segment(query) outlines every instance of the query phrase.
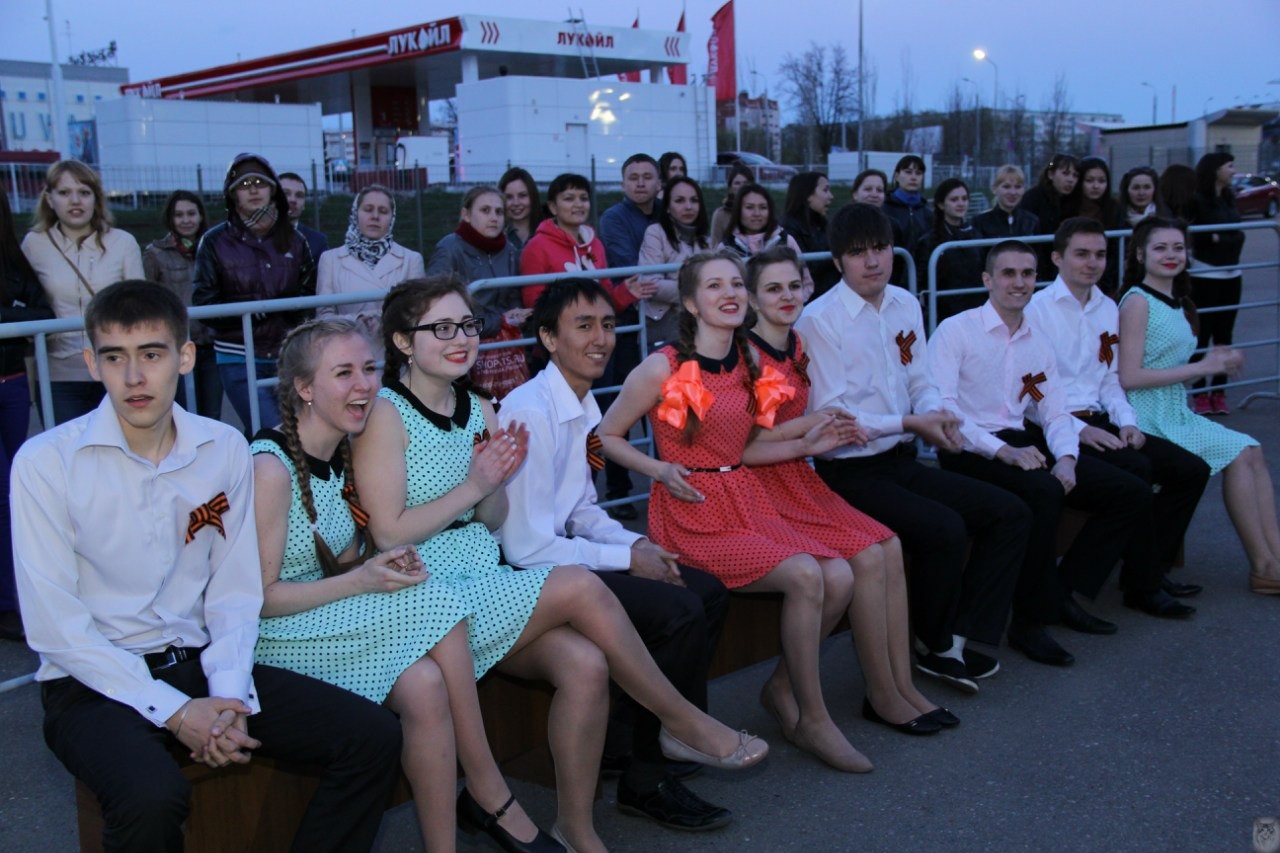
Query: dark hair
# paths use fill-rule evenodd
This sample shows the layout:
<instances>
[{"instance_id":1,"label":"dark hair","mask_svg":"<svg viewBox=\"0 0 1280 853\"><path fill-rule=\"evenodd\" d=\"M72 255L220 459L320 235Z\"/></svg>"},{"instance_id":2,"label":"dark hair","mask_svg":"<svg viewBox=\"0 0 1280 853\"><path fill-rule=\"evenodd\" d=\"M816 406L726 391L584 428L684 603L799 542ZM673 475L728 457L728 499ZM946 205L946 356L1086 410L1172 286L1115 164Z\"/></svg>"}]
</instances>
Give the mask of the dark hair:
<instances>
[{"instance_id":1,"label":"dark hair","mask_svg":"<svg viewBox=\"0 0 1280 853\"><path fill-rule=\"evenodd\" d=\"M757 194L765 198L768 210L768 216L762 232L766 236L773 233L778 227L778 223L774 200L770 192L757 182L743 186L735 195L733 205L731 209L731 222L728 230L729 234L740 233L741 222L740 218L744 200L748 195Z\"/></svg>"},{"instance_id":2,"label":"dark hair","mask_svg":"<svg viewBox=\"0 0 1280 853\"><path fill-rule=\"evenodd\" d=\"M1121 177L1118 192L1118 202L1121 214L1127 216L1129 211L1133 209L1129 194L1129 189L1133 180L1141 175L1146 175L1152 180L1153 190L1152 203L1156 205L1158 216L1163 204L1163 200L1160 194L1160 181L1159 176L1155 170L1149 166L1137 166L1129 170Z\"/></svg>"},{"instance_id":3,"label":"dark hair","mask_svg":"<svg viewBox=\"0 0 1280 853\"><path fill-rule=\"evenodd\" d=\"M1105 235L1105 225L1094 217L1080 216L1066 218L1054 234L1053 244L1053 251L1061 254L1065 252L1073 236L1077 234L1090 234Z\"/></svg>"},{"instance_id":4,"label":"dark hair","mask_svg":"<svg viewBox=\"0 0 1280 853\"><path fill-rule=\"evenodd\" d=\"M734 160L728 167L726 174L726 187L731 187L735 177L742 176L747 179L748 184L755 184L755 176L752 170L744 163L740 160ZM726 210L732 210L735 193L731 191L726 194L723 205Z\"/></svg>"},{"instance_id":5,"label":"dark hair","mask_svg":"<svg viewBox=\"0 0 1280 853\"><path fill-rule=\"evenodd\" d=\"M856 193L864 181L870 177L879 177L886 195L889 190L890 180L884 172L878 169L866 169L859 173L854 179L850 193L851 197Z\"/></svg>"},{"instance_id":6,"label":"dark hair","mask_svg":"<svg viewBox=\"0 0 1280 853\"><path fill-rule=\"evenodd\" d=\"M1196 185L1196 171L1186 164L1169 164L1160 176L1159 192L1171 218L1188 220L1192 217Z\"/></svg>"},{"instance_id":7,"label":"dark hair","mask_svg":"<svg viewBox=\"0 0 1280 853\"><path fill-rule=\"evenodd\" d=\"M418 326L421 317L438 301L446 295L455 294L461 297L470 311L475 314L475 305L466 283L453 273L406 280L392 287L383 300L381 320L385 355L383 384L400 381L402 372L408 367L409 360L395 340L396 334L405 335L411 327ZM455 380L455 386L469 391L472 387L468 379Z\"/></svg>"},{"instance_id":8,"label":"dark hair","mask_svg":"<svg viewBox=\"0 0 1280 853\"><path fill-rule=\"evenodd\" d=\"M695 248L708 249L709 219L703 194L699 184L691 178L680 176L666 181L663 188L663 197L669 202L661 207L658 222L673 249L679 250L680 242L677 232L675 222L670 212L670 199L675 187L681 184L686 184L693 188L699 204L699 213L693 225L695 233Z\"/></svg>"},{"instance_id":9,"label":"dark hair","mask_svg":"<svg viewBox=\"0 0 1280 853\"><path fill-rule=\"evenodd\" d=\"M1039 187L1049 190L1054 190L1051 176L1053 172L1069 168L1080 174L1079 161L1073 154L1057 153L1051 158L1042 171L1038 183ZM1072 196L1079 190L1079 182L1077 182L1077 188L1073 191Z\"/></svg>"},{"instance_id":10,"label":"dark hair","mask_svg":"<svg viewBox=\"0 0 1280 853\"><path fill-rule=\"evenodd\" d=\"M188 313L180 298L169 288L154 282L143 280L124 280L99 290L90 300L84 312L85 329L91 342L96 346L96 334L112 325L128 331L142 325L157 324L164 325L179 347L188 340Z\"/></svg>"},{"instance_id":11,"label":"dark hair","mask_svg":"<svg viewBox=\"0 0 1280 853\"><path fill-rule=\"evenodd\" d=\"M1078 194L1076 215L1090 216L1109 226L1116 221L1116 202L1111 193L1112 178L1109 166L1105 160L1099 157L1090 156L1081 160L1079 166ZM1106 187L1103 194L1095 203L1085 196L1083 187L1086 173L1095 169L1101 169L1105 177Z\"/></svg>"},{"instance_id":12,"label":"dark hair","mask_svg":"<svg viewBox=\"0 0 1280 853\"><path fill-rule=\"evenodd\" d=\"M309 320L290 331L283 340L278 359L278 383L276 390L281 420L280 431L285 440L284 447L292 463L304 511L312 525L316 555L324 576L329 577L343 573L377 550L367 531L367 515L359 505L350 439L344 435L338 446L342 461L344 482L342 493L363 540L359 558L349 563L341 563L323 539L315 525L318 519L310 484L310 468L298 434L298 417L304 405L295 385L295 379L308 384L315 379L319 357L326 342L336 337L351 335L363 336L355 320L342 317Z\"/></svg>"},{"instance_id":13,"label":"dark hair","mask_svg":"<svg viewBox=\"0 0 1280 853\"><path fill-rule=\"evenodd\" d=\"M891 221L880 208L866 203L850 203L840 208L831 219L827 228L828 243L833 256L837 259L849 253L883 245L893 247L893 230Z\"/></svg>"},{"instance_id":14,"label":"dark hair","mask_svg":"<svg viewBox=\"0 0 1280 853\"><path fill-rule=\"evenodd\" d=\"M807 201L816 191L821 179L825 179L826 175L817 171L799 172L790 180L784 204L785 214L796 219L810 227L825 229L826 217L813 210Z\"/></svg>"},{"instance_id":15,"label":"dark hair","mask_svg":"<svg viewBox=\"0 0 1280 853\"><path fill-rule=\"evenodd\" d=\"M661 180L661 173L658 167L658 162L654 160L651 156L645 153L637 153L628 157L624 162L620 171L624 174L629 166L638 163L646 163L652 165L659 174Z\"/></svg>"},{"instance_id":16,"label":"dark hair","mask_svg":"<svg viewBox=\"0 0 1280 853\"><path fill-rule=\"evenodd\" d=\"M1127 245L1124 278L1118 296L1122 296L1135 285L1143 282L1146 272L1144 259L1139 256L1144 251L1153 231L1161 229L1172 229L1180 231L1186 244L1190 244L1186 223L1178 219L1151 216L1142 220L1134 226L1132 236ZM1194 333L1199 334L1199 325L1197 309L1191 298L1191 281L1189 273L1190 250L1188 245L1188 263L1173 280L1172 297L1180 306Z\"/></svg>"},{"instance_id":17,"label":"dark hair","mask_svg":"<svg viewBox=\"0 0 1280 853\"><path fill-rule=\"evenodd\" d=\"M612 309L614 304L600 283L594 279L576 278L564 278L555 281L545 287L537 297L525 327L535 337L540 337L540 333L544 330L555 336L559 333L559 321L563 311L579 300L592 304L602 301Z\"/></svg>"},{"instance_id":18,"label":"dark hair","mask_svg":"<svg viewBox=\"0 0 1280 853\"><path fill-rule=\"evenodd\" d=\"M298 173L292 172L284 172L277 175L280 181L287 180L293 180L303 185L305 190L307 186L305 181Z\"/></svg>"},{"instance_id":19,"label":"dark hair","mask_svg":"<svg viewBox=\"0 0 1280 853\"><path fill-rule=\"evenodd\" d=\"M900 158L894 169L894 177L893 184L896 189L897 183L896 177L897 173L913 166L917 167L922 173L927 173L926 165L924 160L921 156L914 154L907 154ZM886 191L888 191L888 186L886 183Z\"/></svg>"},{"instance_id":20,"label":"dark hair","mask_svg":"<svg viewBox=\"0 0 1280 853\"><path fill-rule=\"evenodd\" d=\"M985 270L988 275L994 275L996 267L996 259L1001 255L1009 253L1017 253L1031 255L1033 259L1038 257L1034 249L1021 240L1006 239L992 247L986 258Z\"/></svg>"},{"instance_id":21,"label":"dark hair","mask_svg":"<svg viewBox=\"0 0 1280 853\"><path fill-rule=\"evenodd\" d=\"M175 190L168 197L162 215L162 224L171 232L176 233L173 224L173 219L177 202L183 201L191 203L196 206L199 216L199 227L192 238L193 242L198 243L208 227L206 211L202 201L195 193L184 190Z\"/></svg>"},{"instance_id":22,"label":"dark hair","mask_svg":"<svg viewBox=\"0 0 1280 853\"><path fill-rule=\"evenodd\" d=\"M676 353L677 365L697 358L695 339L698 319L684 307L686 300L693 300L696 295L701 271L708 263L718 260L731 261L745 281L745 270L742 260L730 250L698 253L684 261L677 274L679 305L677 319L678 330L676 338L671 344ZM739 357L747 367L744 383L748 400L747 415L753 414L755 409L755 383L759 376L759 368L752 359L747 334L747 322L734 329L733 338ZM690 407L683 433L684 442L691 444L701 426L700 420Z\"/></svg>"},{"instance_id":23,"label":"dark hair","mask_svg":"<svg viewBox=\"0 0 1280 853\"><path fill-rule=\"evenodd\" d=\"M946 199L955 189L963 189L968 197L970 193L968 186L962 179L952 177L944 180L935 188L932 200L933 213L932 238L935 247L950 239L946 230L946 219L943 210Z\"/></svg>"},{"instance_id":24,"label":"dark hair","mask_svg":"<svg viewBox=\"0 0 1280 853\"><path fill-rule=\"evenodd\" d=\"M669 151L662 154L658 160L659 178L665 183L668 179L668 171L671 165L675 160L679 160L685 167L685 174L688 175L688 161L681 153L673 151Z\"/></svg>"},{"instance_id":25,"label":"dark hair","mask_svg":"<svg viewBox=\"0 0 1280 853\"><path fill-rule=\"evenodd\" d=\"M752 256L746 263L746 272L745 283L749 293L756 294L760 277L764 269L770 265L782 263L792 263L796 268L798 276L803 276L804 267L797 254L790 246L779 243Z\"/></svg>"},{"instance_id":26,"label":"dark hair","mask_svg":"<svg viewBox=\"0 0 1280 853\"><path fill-rule=\"evenodd\" d=\"M239 154L228 168L224 184L224 198L228 219L234 217L239 218L235 201L233 184L238 176L249 170L243 168L246 163L256 163L261 167L260 171L269 176L275 183L271 198L277 214L276 221L268 235L276 249L283 254L290 250L297 233L288 217L288 202L278 177L266 159L256 154Z\"/></svg>"},{"instance_id":27,"label":"dark hair","mask_svg":"<svg viewBox=\"0 0 1280 853\"><path fill-rule=\"evenodd\" d=\"M584 190L590 195L592 191L591 183L586 177L575 173L562 173L554 178L548 187L547 200L544 206L544 218L551 218L551 213L549 207L551 203L555 202L558 196L565 191L571 189Z\"/></svg>"},{"instance_id":28,"label":"dark hair","mask_svg":"<svg viewBox=\"0 0 1280 853\"><path fill-rule=\"evenodd\" d=\"M10 279L26 279L37 283L37 277L21 248L16 232L15 223L9 204L7 194L0 190L0 298L5 295L6 285ZM5 299L3 304L9 304L9 300Z\"/></svg>"},{"instance_id":29,"label":"dark hair","mask_svg":"<svg viewBox=\"0 0 1280 853\"><path fill-rule=\"evenodd\" d=\"M1229 203L1234 201L1234 192L1229 183L1219 194L1216 186L1217 172L1225 164L1233 162L1235 158L1230 152L1220 151L1206 153L1200 158L1195 168L1196 181L1195 194L1203 202L1211 204L1220 197L1224 201Z\"/></svg>"},{"instance_id":30,"label":"dark hair","mask_svg":"<svg viewBox=\"0 0 1280 853\"><path fill-rule=\"evenodd\" d=\"M522 181L529 195L529 229L532 234L543 217L543 211L542 202L537 185L532 176L528 171L520 167L511 167L504 172L498 182L498 188L504 194L507 186L514 181Z\"/></svg>"}]
</instances>

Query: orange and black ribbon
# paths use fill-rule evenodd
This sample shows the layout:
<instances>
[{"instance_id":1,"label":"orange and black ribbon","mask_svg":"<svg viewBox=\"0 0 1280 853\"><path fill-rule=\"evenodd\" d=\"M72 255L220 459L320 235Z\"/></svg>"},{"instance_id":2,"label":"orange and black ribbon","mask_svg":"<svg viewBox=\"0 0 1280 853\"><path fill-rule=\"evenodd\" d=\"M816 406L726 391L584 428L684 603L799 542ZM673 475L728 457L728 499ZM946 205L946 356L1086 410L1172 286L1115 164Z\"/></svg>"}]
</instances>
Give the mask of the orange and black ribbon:
<instances>
[{"instance_id":1,"label":"orange and black ribbon","mask_svg":"<svg viewBox=\"0 0 1280 853\"><path fill-rule=\"evenodd\" d=\"M348 505L349 511L358 529L364 530L368 528L370 517L368 511L360 504L354 481L349 481L344 484L341 494Z\"/></svg>"},{"instance_id":2,"label":"orange and black ribbon","mask_svg":"<svg viewBox=\"0 0 1280 853\"><path fill-rule=\"evenodd\" d=\"M597 472L601 470L605 467L605 459L603 453L603 446L602 441L595 430L591 430L588 434L586 440L586 456L591 472Z\"/></svg>"},{"instance_id":3,"label":"orange and black ribbon","mask_svg":"<svg viewBox=\"0 0 1280 853\"><path fill-rule=\"evenodd\" d=\"M225 528L222 519L222 514L229 511L229 502L225 492L220 492L211 500L191 511L185 540L188 544L195 538L195 534L202 528L206 526L213 526L222 537L226 538Z\"/></svg>"},{"instance_id":4,"label":"orange and black ribbon","mask_svg":"<svg viewBox=\"0 0 1280 853\"><path fill-rule=\"evenodd\" d=\"M1043 372L1035 374L1025 374L1022 378L1022 387L1018 399L1020 401L1029 394L1033 401L1038 402L1042 400L1044 396L1043 392L1038 388L1039 384L1046 381L1048 376Z\"/></svg>"},{"instance_id":5,"label":"orange and black ribbon","mask_svg":"<svg viewBox=\"0 0 1280 853\"><path fill-rule=\"evenodd\" d=\"M807 352L801 352L797 358L792 361L796 372L806 387L812 385L808 372L808 368L810 363L810 359Z\"/></svg>"},{"instance_id":6,"label":"orange and black ribbon","mask_svg":"<svg viewBox=\"0 0 1280 853\"><path fill-rule=\"evenodd\" d=\"M478 433L473 433L473 446L478 446L490 440L490 431L486 428Z\"/></svg>"},{"instance_id":7,"label":"orange and black ribbon","mask_svg":"<svg viewBox=\"0 0 1280 853\"><path fill-rule=\"evenodd\" d=\"M909 334L901 331L894 337L900 352L900 361L903 366L909 365L913 361L912 346L917 340L916 334L913 329Z\"/></svg>"},{"instance_id":8,"label":"orange and black ribbon","mask_svg":"<svg viewBox=\"0 0 1280 853\"><path fill-rule=\"evenodd\" d=\"M1114 359L1114 353L1113 348L1120 340L1118 335L1103 331L1100 335L1099 361L1105 363L1109 368L1112 364Z\"/></svg>"}]
</instances>

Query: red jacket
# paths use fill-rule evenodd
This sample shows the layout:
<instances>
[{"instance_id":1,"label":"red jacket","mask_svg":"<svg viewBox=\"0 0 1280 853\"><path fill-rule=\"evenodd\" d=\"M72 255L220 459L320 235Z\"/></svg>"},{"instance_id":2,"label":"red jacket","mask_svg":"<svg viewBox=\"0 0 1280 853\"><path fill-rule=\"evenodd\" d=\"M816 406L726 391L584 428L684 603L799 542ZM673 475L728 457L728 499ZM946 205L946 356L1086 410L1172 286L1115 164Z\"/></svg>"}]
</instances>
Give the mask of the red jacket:
<instances>
[{"instance_id":1,"label":"red jacket","mask_svg":"<svg viewBox=\"0 0 1280 853\"><path fill-rule=\"evenodd\" d=\"M584 225L579 228L580 242L576 243L552 219L544 219L523 249L521 255L521 275L535 275L561 273L570 274L585 270L605 269L607 264L605 248L590 226ZM623 284L615 285L606 278L601 283L610 295L618 312L638 301ZM531 307L546 285L531 285L521 288L522 302L525 307Z\"/></svg>"}]
</instances>

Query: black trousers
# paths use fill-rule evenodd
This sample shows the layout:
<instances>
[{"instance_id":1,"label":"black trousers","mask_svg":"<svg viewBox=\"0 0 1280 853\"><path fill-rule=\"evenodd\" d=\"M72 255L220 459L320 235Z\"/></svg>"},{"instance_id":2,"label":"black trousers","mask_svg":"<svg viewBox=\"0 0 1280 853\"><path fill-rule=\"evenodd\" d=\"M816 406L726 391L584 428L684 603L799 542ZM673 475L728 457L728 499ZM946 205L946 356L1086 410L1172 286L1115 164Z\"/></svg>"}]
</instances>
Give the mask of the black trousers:
<instances>
[{"instance_id":1,"label":"black trousers","mask_svg":"<svg viewBox=\"0 0 1280 853\"><path fill-rule=\"evenodd\" d=\"M997 646L1005 626L1031 526L1031 513L1019 498L991 485L916 462L914 444L905 444L896 450L865 458L815 460L815 469L826 484L849 504L894 530L912 561L907 577L910 609L915 634L935 652L950 648L953 634ZM972 537L972 547L966 567L965 556Z\"/></svg>"},{"instance_id":2,"label":"black trousers","mask_svg":"<svg viewBox=\"0 0 1280 853\"><path fill-rule=\"evenodd\" d=\"M401 741L399 723L390 711L346 690L281 669L255 665L253 675L263 711L249 718L249 734L263 742L257 753L323 767L323 775L294 838L292 849L298 853L369 851L375 840L399 760ZM182 824L189 812L190 787L167 748L175 739L165 728L155 726L129 706L114 701L69 677L42 683L45 742L69 771L96 793L104 815L104 850L126 853L171 853L183 850ZM155 672L156 677L196 698L208 696L207 683L198 658Z\"/></svg>"},{"instance_id":3,"label":"black trousers","mask_svg":"<svg viewBox=\"0 0 1280 853\"><path fill-rule=\"evenodd\" d=\"M1151 513L1147 523L1138 527L1124 553L1121 581L1126 588L1142 591L1155 591L1173 563L1210 477L1210 466L1200 457L1162 438L1148 435L1141 449L1125 448L1117 450L1099 451L1081 444L1081 452L1133 474L1147 483L1159 487L1153 492ZM1118 435L1119 431L1103 412L1083 420L1088 424Z\"/></svg>"},{"instance_id":4,"label":"black trousers","mask_svg":"<svg viewBox=\"0 0 1280 853\"><path fill-rule=\"evenodd\" d=\"M1028 471L969 452L939 457L946 469L994 484L1020 497L1032 511L1032 527L1025 558L1014 594L1013 613L1020 619L1041 624L1055 622L1060 617L1061 601L1072 590L1093 598L1145 519L1150 519L1152 496L1150 485L1141 478L1089 455L1081 455L1076 462L1076 486L1068 495L1048 468ZM1059 564L1055 565L1057 533L1062 507L1071 507L1092 513ZM997 436L1013 447L1035 446L1054 464L1038 427L1024 430L1004 430Z\"/></svg>"},{"instance_id":5,"label":"black trousers","mask_svg":"<svg viewBox=\"0 0 1280 853\"><path fill-rule=\"evenodd\" d=\"M1191 277L1191 296L1198 309L1204 309L1239 304L1242 296L1243 277L1238 275L1228 279ZM1212 345L1223 346L1232 344L1234 326L1238 311L1234 309L1199 315L1198 350ZM1226 384L1229 378L1226 374L1214 374L1209 384L1215 386ZM1197 388L1204 387L1206 380L1200 379L1193 384ZM1193 362L1204 356L1198 354L1192 357Z\"/></svg>"},{"instance_id":6,"label":"black trousers","mask_svg":"<svg viewBox=\"0 0 1280 853\"><path fill-rule=\"evenodd\" d=\"M601 571L596 574L619 600L659 668L678 691L692 703L705 711L707 707L707 672L722 630L729 605L729 593L720 581L703 571L682 564L680 568L686 587L633 576L629 572ZM658 744L660 723L657 717L627 697L627 714L633 727L632 758L642 762L659 763L664 760Z\"/></svg>"},{"instance_id":7,"label":"black trousers","mask_svg":"<svg viewBox=\"0 0 1280 853\"><path fill-rule=\"evenodd\" d=\"M621 385L642 359L639 347L639 332L629 332L617 335L615 348L600 379L592 385L597 388ZM628 468L606 459L605 470L605 499L615 499L629 495L633 486ZM618 325L631 325L639 322L638 310L634 305L621 311L617 319ZM598 397L597 402L602 412L606 412L617 394L605 394Z\"/></svg>"}]
</instances>

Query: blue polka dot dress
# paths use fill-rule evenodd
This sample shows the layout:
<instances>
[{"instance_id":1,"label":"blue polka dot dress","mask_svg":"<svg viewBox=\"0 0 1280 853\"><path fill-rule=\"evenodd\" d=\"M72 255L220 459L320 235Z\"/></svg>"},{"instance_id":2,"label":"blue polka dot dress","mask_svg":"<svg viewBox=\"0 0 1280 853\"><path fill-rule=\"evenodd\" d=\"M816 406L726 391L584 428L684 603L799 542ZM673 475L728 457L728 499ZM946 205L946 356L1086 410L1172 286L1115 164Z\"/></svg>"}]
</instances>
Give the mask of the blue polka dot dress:
<instances>
[{"instance_id":1,"label":"blue polka dot dress","mask_svg":"<svg viewBox=\"0 0 1280 853\"><path fill-rule=\"evenodd\" d=\"M365 593L333 601L299 613L261 618L256 662L294 671L338 686L380 703L385 699L398 677L468 615L467 609L446 584L433 577L420 584L390 593ZM263 430L251 445L252 453L268 453L280 459L292 475L292 498L288 513L288 534L279 578L285 582L308 582L323 579L311 523L303 507L297 472L278 433ZM339 455L331 463L309 458L310 487L317 516L316 529L334 554L341 554L355 538L356 527L341 492L345 481Z\"/></svg>"},{"instance_id":2,"label":"blue polka dot dress","mask_svg":"<svg viewBox=\"0 0 1280 853\"><path fill-rule=\"evenodd\" d=\"M550 568L517 570L500 563L498 544L485 525L475 520L473 507L447 528L416 546L432 577L444 583L467 608L469 637L477 679L503 658L513 646L531 616ZM462 483L468 475L474 447L488 436L480 399L472 394L458 393L454 415L446 418L428 409L399 382L389 382L378 394L394 404L401 416L409 439L406 454L406 505L413 507L438 499Z\"/></svg>"},{"instance_id":3,"label":"blue polka dot dress","mask_svg":"<svg viewBox=\"0 0 1280 853\"><path fill-rule=\"evenodd\" d=\"M1176 383L1166 386L1129 390L1127 396L1137 415L1138 427L1145 433L1166 439L1204 459L1214 475L1229 465L1246 447L1259 445L1256 440L1191 411L1183 384ZM1142 285L1137 285L1127 292L1121 302L1142 297L1149 305L1143 366L1149 369L1166 369L1186 365L1195 348L1196 338L1180 306L1167 297Z\"/></svg>"}]
</instances>

